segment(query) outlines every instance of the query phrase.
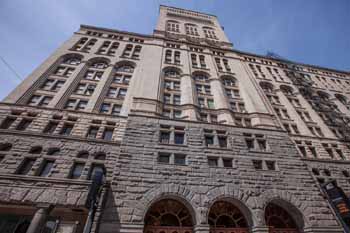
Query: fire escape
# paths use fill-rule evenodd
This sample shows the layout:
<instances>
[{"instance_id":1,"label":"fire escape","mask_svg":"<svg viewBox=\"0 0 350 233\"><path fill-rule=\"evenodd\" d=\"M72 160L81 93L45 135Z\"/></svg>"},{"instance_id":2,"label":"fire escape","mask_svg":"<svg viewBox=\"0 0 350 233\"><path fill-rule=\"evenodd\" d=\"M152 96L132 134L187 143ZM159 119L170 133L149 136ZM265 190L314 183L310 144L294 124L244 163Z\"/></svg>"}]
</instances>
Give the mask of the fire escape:
<instances>
[{"instance_id":1,"label":"fire escape","mask_svg":"<svg viewBox=\"0 0 350 233\"><path fill-rule=\"evenodd\" d=\"M313 85L313 81L305 77L299 70L296 64L272 52L268 52L266 56L276 59L282 60L286 66L287 70L287 75L291 80L293 84L297 87L300 93L309 103L312 107L323 119L326 125L330 127L330 128L340 133L341 139L347 142L350 142L350 118L341 112L338 108L336 104L331 101L328 97L321 94L315 89Z\"/></svg>"}]
</instances>

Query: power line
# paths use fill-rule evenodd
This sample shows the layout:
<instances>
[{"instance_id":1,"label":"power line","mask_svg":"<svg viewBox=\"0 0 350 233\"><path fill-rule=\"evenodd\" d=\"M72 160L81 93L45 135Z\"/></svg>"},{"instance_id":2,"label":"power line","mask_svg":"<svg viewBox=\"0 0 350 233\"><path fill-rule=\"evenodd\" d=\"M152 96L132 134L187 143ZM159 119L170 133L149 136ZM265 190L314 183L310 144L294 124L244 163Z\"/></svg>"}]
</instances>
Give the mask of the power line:
<instances>
[{"instance_id":1,"label":"power line","mask_svg":"<svg viewBox=\"0 0 350 233\"><path fill-rule=\"evenodd\" d=\"M7 69L10 69L20 81L24 81L23 80L17 72L10 66L2 56L0 56L0 58L4 64L9 68Z\"/></svg>"}]
</instances>

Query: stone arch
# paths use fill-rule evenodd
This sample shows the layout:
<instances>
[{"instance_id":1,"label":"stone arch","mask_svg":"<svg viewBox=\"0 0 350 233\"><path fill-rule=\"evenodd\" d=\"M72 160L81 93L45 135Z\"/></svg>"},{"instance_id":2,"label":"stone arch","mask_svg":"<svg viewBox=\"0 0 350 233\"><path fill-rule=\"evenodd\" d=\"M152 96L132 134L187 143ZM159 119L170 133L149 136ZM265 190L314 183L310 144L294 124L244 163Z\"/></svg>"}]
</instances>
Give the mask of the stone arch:
<instances>
[{"instance_id":1,"label":"stone arch","mask_svg":"<svg viewBox=\"0 0 350 233\"><path fill-rule=\"evenodd\" d=\"M198 215L196 211L199 203L194 203L194 199L199 195L197 195L189 189L183 186L174 184L163 184L152 189L148 191L138 203L135 209L135 215L138 215L142 220L144 222L147 213L151 206L155 203L161 200L168 199L172 199L176 200L180 202L188 209L191 214L193 225L198 224Z\"/></svg>"},{"instance_id":2,"label":"stone arch","mask_svg":"<svg viewBox=\"0 0 350 233\"><path fill-rule=\"evenodd\" d=\"M88 65L91 66L96 63L100 63L98 62L105 63L108 67L111 61L110 60L110 59L103 57L96 57L89 59L87 62Z\"/></svg>"},{"instance_id":3,"label":"stone arch","mask_svg":"<svg viewBox=\"0 0 350 233\"><path fill-rule=\"evenodd\" d=\"M122 66L129 65L127 66L132 66L134 68L136 67L136 63L132 61L122 60L123 61L116 62L114 66L117 68Z\"/></svg>"},{"instance_id":4,"label":"stone arch","mask_svg":"<svg viewBox=\"0 0 350 233\"><path fill-rule=\"evenodd\" d=\"M321 99L328 100L331 98L331 95L326 92L322 91L317 91L317 94Z\"/></svg>"},{"instance_id":5,"label":"stone arch","mask_svg":"<svg viewBox=\"0 0 350 233\"><path fill-rule=\"evenodd\" d=\"M273 92L275 89L274 85L271 83L266 81L263 81L259 82L260 87L265 91L263 92Z\"/></svg>"},{"instance_id":6,"label":"stone arch","mask_svg":"<svg viewBox=\"0 0 350 233\"><path fill-rule=\"evenodd\" d=\"M196 71L192 72L192 76L191 74L192 77L197 76L205 76L209 78L210 78L210 74L208 72L202 71Z\"/></svg>"},{"instance_id":7,"label":"stone arch","mask_svg":"<svg viewBox=\"0 0 350 233\"><path fill-rule=\"evenodd\" d=\"M183 73L183 72L180 68L173 66L167 66L162 69L163 74L168 71L174 71L178 73L180 75L184 74Z\"/></svg>"},{"instance_id":8,"label":"stone arch","mask_svg":"<svg viewBox=\"0 0 350 233\"><path fill-rule=\"evenodd\" d=\"M226 205L228 204L228 209L231 209L233 213L220 213L221 215L222 216L217 215L219 217L217 220L221 219L220 218L221 216L227 217L232 220L234 227L238 227L241 228L245 227L248 228L253 226L252 214L249 208L241 201L237 199L233 198L229 196L222 196L220 197L219 197L212 203L208 209L207 214L207 220L209 225L210 225L211 215L214 207L215 209L216 205L219 205L223 210L223 204Z\"/></svg>"},{"instance_id":9,"label":"stone arch","mask_svg":"<svg viewBox=\"0 0 350 233\"><path fill-rule=\"evenodd\" d=\"M348 98L345 96L341 94L336 93L335 95L334 93L335 98L339 100L342 104L347 105L348 103Z\"/></svg>"},{"instance_id":10,"label":"stone arch","mask_svg":"<svg viewBox=\"0 0 350 233\"><path fill-rule=\"evenodd\" d=\"M84 58L84 56L80 54L76 53L67 53L69 54L62 55L61 58L63 62L68 59L73 58L74 58L78 59L82 61Z\"/></svg>"},{"instance_id":11,"label":"stone arch","mask_svg":"<svg viewBox=\"0 0 350 233\"><path fill-rule=\"evenodd\" d=\"M254 226L256 221L252 211L252 206L250 205L250 201L251 197L249 193L232 186L226 186L224 187L216 188L208 192L206 196L207 199L204 204L206 208L206 211L202 217L203 218L205 219L205 223L207 223L210 210L211 207L218 201L226 201L231 203L237 207L241 212L244 216L246 220L249 227L250 227Z\"/></svg>"},{"instance_id":12,"label":"stone arch","mask_svg":"<svg viewBox=\"0 0 350 233\"><path fill-rule=\"evenodd\" d=\"M260 207L263 211L259 212L264 216L258 216L265 221L265 210L267 206L271 203L279 206L285 210L289 212L289 213L293 218L297 224L299 230L302 230L304 227L309 225L308 219L305 215L308 211L308 206L306 202L304 203L299 200L296 196L287 191L277 190L269 190L262 193L259 199L260 201Z\"/></svg>"},{"instance_id":13,"label":"stone arch","mask_svg":"<svg viewBox=\"0 0 350 233\"><path fill-rule=\"evenodd\" d=\"M282 85L284 84L280 85L279 89L285 94L288 95L293 95L294 91L294 88L288 85Z\"/></svg>"}]
</instances>

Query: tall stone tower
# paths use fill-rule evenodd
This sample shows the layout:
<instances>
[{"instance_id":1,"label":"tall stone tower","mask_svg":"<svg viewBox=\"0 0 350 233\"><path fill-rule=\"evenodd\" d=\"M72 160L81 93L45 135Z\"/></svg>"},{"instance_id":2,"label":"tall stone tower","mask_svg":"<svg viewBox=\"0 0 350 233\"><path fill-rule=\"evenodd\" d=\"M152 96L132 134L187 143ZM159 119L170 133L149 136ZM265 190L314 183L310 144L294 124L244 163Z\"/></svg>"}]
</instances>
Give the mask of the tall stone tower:
<instances>
[{"instance_id":1,"label":"tall stone tower","mask_svg":"<svg viewBox=\"0 0 350 233\"><path fill-rule=\"evenodd\" d=\"M0 232L21 233L93 233L193 233L294 233L298 232L341 233L347 226L347 198L335 204L327 198L325 184L332 180L348 195L350 188L349 159L350 147L348 134L350 76L347 72L287 61L274 56L261 56L234 50L216 16L172 7L160 6L159 20L152 36L84 25L0 103Z\"/></svg>"}]
</instances>

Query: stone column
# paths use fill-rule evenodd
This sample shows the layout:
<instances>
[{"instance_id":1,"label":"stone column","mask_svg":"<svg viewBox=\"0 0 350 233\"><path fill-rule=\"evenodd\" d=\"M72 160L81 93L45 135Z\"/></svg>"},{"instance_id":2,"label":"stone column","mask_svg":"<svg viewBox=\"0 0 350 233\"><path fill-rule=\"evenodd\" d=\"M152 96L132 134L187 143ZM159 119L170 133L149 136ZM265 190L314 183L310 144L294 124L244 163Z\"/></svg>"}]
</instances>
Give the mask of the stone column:
<instances>
[{"instance_id":1,"label":"stone column","mask_svg":"<svg viewBox=\"0 0 350 233\"><path fill-rule=\"evenodd\" d=\"M185 74L181 76L181 105L183 105L184 109L182 115L186 117L185 119L188 120L196 120L196 111L194 105L196 101L194 101L194 94L191 75L187 74Z\"/></svg>"},{"instance_id":2,"label":"stone column","mask_svg":"<svg viewBox=\"0 0 350 233\"><path fill-rule=\"evenodd\" d=\"M35 213L29 226L26 233L38 233L41 228L45 222L46 219L53 207L54 206L48 206L44 207L39 207L39 208Z\"/></svg>"}]
</instances>

